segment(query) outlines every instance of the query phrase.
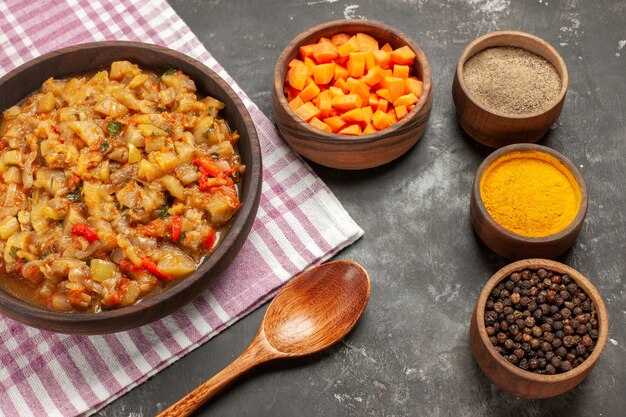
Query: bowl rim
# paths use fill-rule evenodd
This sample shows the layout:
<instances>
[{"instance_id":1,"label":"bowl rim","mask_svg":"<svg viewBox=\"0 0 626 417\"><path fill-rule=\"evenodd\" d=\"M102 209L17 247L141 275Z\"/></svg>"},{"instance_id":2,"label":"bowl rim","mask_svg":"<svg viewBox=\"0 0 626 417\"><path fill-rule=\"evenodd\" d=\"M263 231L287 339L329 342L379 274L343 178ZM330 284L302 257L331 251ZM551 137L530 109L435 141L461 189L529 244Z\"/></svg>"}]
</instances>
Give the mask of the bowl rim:
<instances>
[{"instance_id":1,"label":"bowl rim","mask_svg":"<svg viewBox=\"0 0 626 417\"><path fill-rule=\"evenodd\" d=\"M534 244L550 243L560 240L576 230L583 223L588 207L588 195L585 182L580 172L572 162L562 154L555 150L546 146L529 143L518 143L502 147L494 151L485 158L476 171L472 186L472 191L477 208L481 215L488 224L499 233L512 240L525 243ZM556 233L540 237L529 237L518 234L507 229L495 221L484 205L480 189L480 185L481 179L485 171L495 160L504 155L514 152L530 152L532 151L541 152L549 155L555 158L568 168L578 185L581 193L581 199L577 214L571 222L563 229Z\"/></svg>"},{"instance_id":2,"label":"bowl rim","mask_svg":"<svg viewBox=\"0 0 626 417\"><path fill-rule=\"evenodd\" d=\"M418 115L427 102L432 90L432 84L430 66L424 53L417 43L404 33L393 27L376 20L366 19L353 20L349 19L341 19L321 23L306 30L291 40L283 50L275 66L273 89L279 104L286 113L297 122L301 129L304 129L311 139L323 143L334 143L338 141L342 143L359 143L364 144L376 141L382 137L393 133ZM423 87L422 94L412 110L402 119L383 130L368 134L357 136L329 133L314 127L300 118L289 105L284 95L284 77L283 73L288 64L287 59L294 49L299 48L307 38L311 38L319 32L327 29L348 27L358 25L387 31L401 39L405 45L410 47L416 55L416 59L421 66Z\"/></svg>"},{"instance_id":3,"label":"bowl rim","mask_svg":"<svg viewBox=\"0 0 626 417\"><path fill-rule=\"evenodd\" d=\"M456 71L458 83L465 96L477 107L489 114L506 119L515 120L521 120L530 119L544 115L554 110L563 100L567 91L569 82L569 78L567 66L563 58L551 44L539 37L530 33L521 31L505 30L494 31L489 32L475 39L467 45L461 54L457 64ZM519 47L542 57L552 64L559 73L561 80L561 89L558 96L553 101L549 107L532 113L522 114L510 114L487 107L475 100L473 96L466 87L464 79L464 65L471 58L480 52L491 47L506 46L514 46L514 45L503 43L499 45L493 45L482 47L485 42L492 39L498 39L505 37L513 37L526 39L545 48L553 54L558 66L553 63L545 54L531 51L523 47ZM479 48L472 53L471 53L474 48Z\"/></svg>"},{"instance_id":4,"label":"bowl rim","mask_svg":"<svg viewBox=\"0 0 626 417\"><path fill-rule=\"evenodd\" d=\"M601 296L591 281L575 269L565 264L551 260L539 258L529 258L510 263L494 273L484 286L480 294L475 308L478 333L481 341L493 359L508 371L523 379L533 379L538 382L553 383L569 380L585 374L592 368L602 352L608 337L608 312ZM577 367L569 371L552 375L543 375L524 370L508 362L501 354L496 351L487 334L484 322L484 313L486 302L494 287L512 273L527 269L538 269L542 268L570 276L585 292L592 300L596 308L599 334L593 352Z\"/></svg>"},{"instance_id":5,"label":"bowl rim","mask_svg":"<svg viewBox=\"0 0 626 417\"><path fill-rule=\"evenodd\" d=\"M143 50L162 55L165 63L164 68L168 66L165 60L170 57L178 62L184 61L198 70L217 84L219 89L235 103L236 111L240 113L247 131L246 133L253 155L259 155L258 159L253 157L246 166L250 173L249 192L241 203L241 208L223 239L211 254L189 275L160 293L132 305L111 310L106 310L96 313L62 313L36 306L18 298L0 288L0 313L21 322L16 316L22 316L26 313L25 318L47 324L55 323L55 327L62 326L66 329L62 333L74 332L65 325L77 326L90 324L96 326L127 315L140 314L168 299L175 298L189 287L202 279L208 279L210 270L232 249L236 246L240 233L230 233L233 228L237 227L245 231L247 222L251 225L254 220L261 192L262 178L262 162L259 141L255 126L247 109L240 98L221 76L193 57L160 45L130 41L97 41L74 45L49 52L26 62L12 70L0 78L0 87L9 82L14 76L31 67L39 65L52 58L62 55L84 50L125 48L121 53L122 57ZM78 333L97 334L103 332L96 329L92 332L78 331ZM45 325L28 325L48 330ZM91 70L78 70L76 76ZM128 326L111 332L123 330L137 326ZM54 77L54 69L49 72Z\"/></svg>"}]
</instances>

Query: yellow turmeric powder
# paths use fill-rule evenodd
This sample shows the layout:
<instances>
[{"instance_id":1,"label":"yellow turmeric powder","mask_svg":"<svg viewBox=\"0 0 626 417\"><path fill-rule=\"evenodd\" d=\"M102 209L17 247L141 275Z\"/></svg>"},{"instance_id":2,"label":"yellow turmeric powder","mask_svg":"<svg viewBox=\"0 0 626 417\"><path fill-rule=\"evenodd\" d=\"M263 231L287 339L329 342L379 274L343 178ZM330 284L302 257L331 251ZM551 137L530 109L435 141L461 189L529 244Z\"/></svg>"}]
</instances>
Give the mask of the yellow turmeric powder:
<instances>
[{"instance_id":1,"label":"yellow turmeric powder","mask_svg":"<svg viewBox=\"0 0 626 417\"><path fill-rule=\"evenodd\" d=\"M544 237L557 233L567 227L577 215L581 202L581 194L579 185L569 169L556 158L546 153L538 151L521 151L508 153L498 158L486 169L481 178L480 191L482 201L487 211L496 222L509 231L528 237Z\"/></svg>"}]
</instances>

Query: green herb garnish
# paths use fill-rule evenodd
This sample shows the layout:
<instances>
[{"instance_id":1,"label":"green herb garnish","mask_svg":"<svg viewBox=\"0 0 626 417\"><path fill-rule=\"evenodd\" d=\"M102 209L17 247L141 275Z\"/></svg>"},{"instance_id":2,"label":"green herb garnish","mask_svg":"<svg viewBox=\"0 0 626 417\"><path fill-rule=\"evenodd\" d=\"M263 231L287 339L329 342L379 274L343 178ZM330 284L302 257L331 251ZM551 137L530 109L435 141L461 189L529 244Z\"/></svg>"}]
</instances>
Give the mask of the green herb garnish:
<instances>
[{"instance_id":1,"label":"green herb garnish","mask_svg":"<svg viewBox=\"0 0 626 417\"><path fill-rule=\"evenodd\" d=\"M101 153L105 153L111 146L108 142L104 141L102 141L98 149L99 152Z\"/></svg>"},{"instance_id":2,"label":"green herb garnish","mask_svg":"<svg viewBox=\"0 0 626 417\"><path fill-rule=\"evenodd\" d=\"M10 253L13 258L17 259L17 252L20 250L22 250L18 247L12 246L10 250Z\"/></svg>"},{"instance_id":3,"label":"green herb garnish","mask_svg":"<svg viewBox=\"0 0 626 417\"><path fill-rule=\"evenodd\" d=\"M165 112L166 110L166 109L162 107L158 107L155 109L159 112Z\"/></svg>"},{"instance_id":4,"label":"green herb garnish","mask_svg":"<svg viewBox=\"0 0 626 417\"><path fill-rule=\"evenodd\" d=\"M109 121L107 125L107 130L110 135L114 135L120 133L122 129L123 124L121 122L113 121Z\"/></svg>"},{"instance_id":5,"label":"green herb garnish","mask_svg":"<svg viewBox=\"0 0 626 417\"><path fill-rule=\"evenodd\" d=\"M164 73L160 76L162 77L176 74L178 71L179 70L172 68L170 68L163 72Z\"/></svg>"},{"instance_id":6,"label":"green herb garnish","mask_svg":"<svg viewBox=\"0 0 626 417\"><path fill-rule=\"evenodd\" d=\"M67 194L67 197L71 202L76 203L80 201L82 197L82 186L77 186L76 188Z\"/></svg>"},{"instance_id":7,"label":"green herb garnish","mask_svg":"<svg viewBox=\"0 0 626 417\"><path fill-rule=\"evenodd\" d=\"M169 207L166 205L164 205L158 209L158 214L160 218L164 218L168 216L169 212Z\"/></svg>"},{"instance_id":8,"label":"green herb garnish","mask_svg":"<svg viewBox=\"0 0 626 417\"><path fill-rule=\"evenodd\" d=\"M204 132L203 137L206 139L208 139L209 134L211 134L215 131L214 130L213 128L210 128L208 129Z\"/></svg>"},{"instance_id":9,"label":"green herb garnish","mask_svg":"<svg viewBox=\"0 0 626 417\"><path fill-rule=\"evenodd\" d=\"M219 154L215 152L212 152L211 155L214 159L218 159L219 158Z\"/></svg>"}]
</instances>

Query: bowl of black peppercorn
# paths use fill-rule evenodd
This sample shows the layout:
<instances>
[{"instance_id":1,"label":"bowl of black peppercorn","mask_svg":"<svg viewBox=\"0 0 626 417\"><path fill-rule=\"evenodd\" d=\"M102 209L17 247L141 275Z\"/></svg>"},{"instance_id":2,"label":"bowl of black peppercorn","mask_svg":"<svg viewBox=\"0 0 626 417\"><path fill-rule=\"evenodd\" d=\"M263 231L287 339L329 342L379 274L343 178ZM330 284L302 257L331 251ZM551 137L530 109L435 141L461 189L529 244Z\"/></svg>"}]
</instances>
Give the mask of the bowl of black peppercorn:
<instances>
[{"instance_id":1,"label":"bowl of black peppercorn","mask_svg":"<svg viewBox=\"0 0 626 417\"><path fill-rule=\"evenodd\" d=\"M591 282L578 271L562 263L544 259L526 259L509 264L494 274L484 287L479 297L470 322L470 339L472 351L481 369L492 382L502 389L518 397L531 398L547 398L559 395L573 388L585 379L599 358L608 337L608 314L602 298Z\"/></svg>"}]
</instances>

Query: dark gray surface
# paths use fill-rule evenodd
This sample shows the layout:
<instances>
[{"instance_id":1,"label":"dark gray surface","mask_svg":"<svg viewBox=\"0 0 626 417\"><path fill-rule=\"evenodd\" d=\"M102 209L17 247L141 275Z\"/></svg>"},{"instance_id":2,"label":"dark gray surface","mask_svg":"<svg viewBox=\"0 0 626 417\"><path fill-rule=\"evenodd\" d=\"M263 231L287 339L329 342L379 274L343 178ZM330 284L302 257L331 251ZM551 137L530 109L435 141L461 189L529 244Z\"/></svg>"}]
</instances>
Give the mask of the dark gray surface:
<instances>
[{"instance_id":1,"label":"dark gray surface","mask_svg":"<svg viewBox=\"0 0 626 417\"><path fill-rule=\"evenodd\" d=\"M625 286L626 256L626 1L527 0L366 1L188 1L178 0L170 2L212 54L270 118L270 91L275 63L284 46L303 30L321 22L346 17L379 19L409 34L424 50L432 69L435 98L429 127L421 140L407 155L387 166L364 172L342 172L313 166L365 232L364 238L337 256L360 261L372 276L372 296L364 318L343 343L323 354L294 364L273 364L253 373L214 400L197 415L226 416L399 416L411 415L454 416L623 416L626 411L626 305ZM468 199L475 169L488 153L463 136L456 123L450 91L455 64L464 46L477 36L496 29L518 29L536 34L555 46L569 65L570 86L559 124L540 142L563 153L579 166L589 189L589 211L579 239L569 253L560 260L578 269L595 283L606 302L610 316L610 336L600 360L584 384L559 398L537 401L517 399L492 386L473 361L468 342L468 320L482 285L505 262L479 243L469 222ZM265 311L265 306L101 411L100 416L150 416L159 412L234 360L252 339Z\"/></svg>"}]
</instances>

